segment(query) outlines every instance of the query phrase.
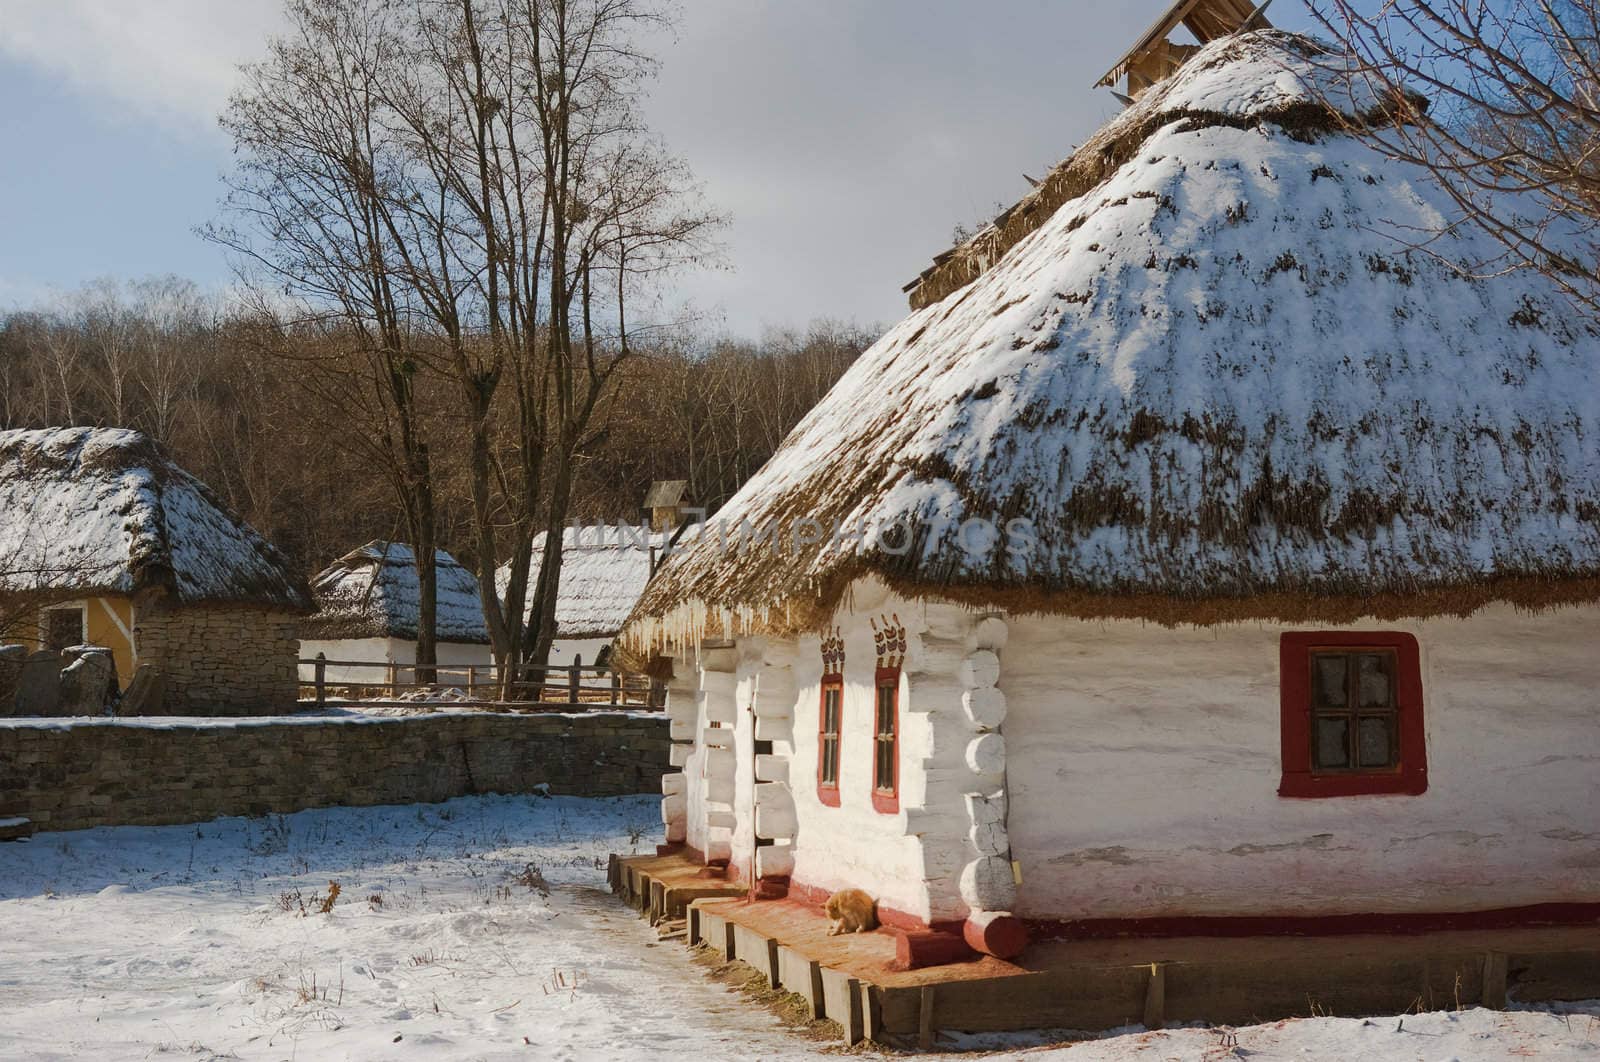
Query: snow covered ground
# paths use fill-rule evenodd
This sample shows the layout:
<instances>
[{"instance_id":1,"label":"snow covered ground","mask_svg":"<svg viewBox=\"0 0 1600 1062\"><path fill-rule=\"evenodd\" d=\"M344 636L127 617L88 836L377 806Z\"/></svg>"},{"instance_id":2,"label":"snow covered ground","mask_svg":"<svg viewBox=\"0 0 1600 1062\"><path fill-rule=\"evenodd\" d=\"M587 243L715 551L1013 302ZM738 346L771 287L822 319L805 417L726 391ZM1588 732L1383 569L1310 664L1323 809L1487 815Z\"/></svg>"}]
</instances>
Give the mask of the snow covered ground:
<instances>
[{"instance_id":1,"label":"snow covered ground","mask_svg":"<svg viewBox=\"0 0 1600 1062\"><path fill-rule=\"evenodd\" d=\"M194 826L112 828L38 835L29 843L0 846L0 1059L645 1059L802 1059L839 1049L787 1033L776 1019L705 976L679 944L664 943L604 890L605 855L649 847L658 829L657 798L483 797L420 806L320 810L254 820L231 818ZM1600 1004L1558 1013L1472 1011L1377 1019L1314 1019L1242 1028L1133 1032L1063 1048L1025 1047L1026 1041L956 1040L947 1046L1021 1059L1407 1059L1600 1058ZM331 881L340 890L325 914Z\"/></svg>"}]
</instances>

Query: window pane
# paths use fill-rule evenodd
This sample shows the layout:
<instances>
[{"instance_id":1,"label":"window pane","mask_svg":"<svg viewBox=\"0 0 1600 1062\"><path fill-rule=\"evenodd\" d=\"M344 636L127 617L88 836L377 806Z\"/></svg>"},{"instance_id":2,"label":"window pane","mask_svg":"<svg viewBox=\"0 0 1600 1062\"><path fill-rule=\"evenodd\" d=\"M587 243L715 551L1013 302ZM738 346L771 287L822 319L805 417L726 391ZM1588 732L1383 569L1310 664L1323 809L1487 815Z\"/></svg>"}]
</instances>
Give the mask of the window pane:
<instances>
[{"instance_id":1,"label":"window pane","mask_svg":"<svg viewBox=\"0 0 1600 1062\"><path fill-rule=\"evenodd\" d=\"M894 788L894 743L890 741L880 741L877 745L877 765L875 781L875 788L889 790Z\"/></svg>"},{"instance_id":2,"label":"window pane","mask_svg":"<svg viewBox=\"0 0 1600 1062\"><path fill-rule=\"evenodd\" d=\"M1389 707L1393 705L1392 687L1388 657L1380 654L1360 654L1357 658L1359 707Z\"/></svg>"},{"instance_id":3,"label":"window pane","mask_svg":"<svg viewBox=\"0 0 1600 1062\"><path fill-rule=\"evenodd\" d=\"M1319 707L1347 707L1347 689L1346 685L1347 657L1343 654L1317 654L1312 657L1313 679L1313 703Z\"/></svg>"},{"instance_id":4,"label":"window pane","mask_svg":"<svg viewBox=\"0 0 1600 1062\"><path fill-rule=\"evenodd\" d=\"M830 688L825 691L824 698L824 716L822 729L825 733L836 734L839 729L839 691L834 688Z\"/></svg>"},{"instance_id":5,"label":"window pane","mask_svg":"<svg viewBox=\"0 0 1600 1062\"><path fill-rule=\"evenodd\" d=\"M85 640L83 632L83 615L80 609L51 609L46 612L46 643L44 647L48 649L59 650L82 644Z\"/></svg>"},{"instance_id":6,"label":"window pane","mask_svg":"<svg viewBox=\"0 0 1600 1062\"><path fill-rule=\"evenodd\" d=\"M1393 716L1369 716L1360 718L1358 727L1359 743L1358 751L1360 767L1386 767L1394 765L1393 744Z\"/></svg>"},{"instance_id":7,"label":"window pane","mask_svg":"<svg viewBox=\"0 0 1600 1062\"><path fill-rule=\"evenodd\" d=\"M895 690L890 687L878 687L876 730L878 734L893 735L895 723L895 708L894 704Z\"/></svg>"},{"instance_id":8,"label":"window pane","mask_svg":"<svg viewBox=\"0 0 1600 1062\"><path fill-rule=\"evenodd\" d=\"M1316 766L1326 768L1340 768L1349 766L1349 721L1342 717L1320 717L1315 720L1315 732L1314 747Z\"/></svg>"},{"instance_id":9,"label":"window pane","mask_svg":"<svg viewBox=\"0 0 1600 1062\"><path fill-rule=\"evenodd\" d=\"M822 752L821 781L828 784L834 783L837 778L837 743L835 738L824 738L822 745Z\"/></svg>"}]
</instances>

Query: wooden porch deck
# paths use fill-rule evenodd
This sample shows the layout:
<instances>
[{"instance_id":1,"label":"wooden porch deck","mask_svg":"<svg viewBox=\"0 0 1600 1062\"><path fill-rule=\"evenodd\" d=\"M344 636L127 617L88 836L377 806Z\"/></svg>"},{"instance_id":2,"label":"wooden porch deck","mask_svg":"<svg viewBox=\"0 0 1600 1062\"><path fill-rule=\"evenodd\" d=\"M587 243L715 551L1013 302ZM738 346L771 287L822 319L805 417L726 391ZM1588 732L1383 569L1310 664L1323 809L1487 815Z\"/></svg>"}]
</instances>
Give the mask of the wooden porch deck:
<instances>
[{"instance_id":1,"label":"wooden porch deck","mask_svg":"<svg viewBox=\"0 0 1600 1062\"><path fill-rule=\"evenodd\" d=\"M839 1022L848 1041L908 1042L928 1046L939 1029L985 1032L1049 1028L1095 1031L1132 1024L1155 1028L1170 1022L1248 1023L1315 1014L1354 1016L1477 1005L1504 1007L1508 990L1522 1003L1600 997L1600 926L1459 931L1400 936L1376 935L1153 938L1036 942L1017 963L984 956L977 960L905 971L892 970L897 941L892 931L829 937L826 918L812 907L785 900L747 901L742 885L707 877L705 868L684 855L613 859L612 888L659 923L686 916L687 943L708 945L765 973L770 983L805 997L814 1015Z\"/></svg>"}]
</instances>

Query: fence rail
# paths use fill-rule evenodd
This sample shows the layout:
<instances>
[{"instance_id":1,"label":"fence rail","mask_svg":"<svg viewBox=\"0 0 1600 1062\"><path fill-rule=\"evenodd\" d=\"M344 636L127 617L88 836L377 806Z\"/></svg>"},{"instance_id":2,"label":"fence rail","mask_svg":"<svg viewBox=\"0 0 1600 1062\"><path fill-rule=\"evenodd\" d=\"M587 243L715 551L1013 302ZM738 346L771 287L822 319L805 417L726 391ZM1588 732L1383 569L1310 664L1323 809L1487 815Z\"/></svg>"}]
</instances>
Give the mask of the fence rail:
<instances>
[{"instance_id":1,"label":"fence rail","mask_svg":"<svg viewBox=\"0 0 1600 1062\"><path fill-rule=\"evenodd\" d=\"M665 706L665 686L648 676L615 670L608 664L583 664L580 656L570 664L535 669L536 679L516 678L502 683L500 668L491 664L475 665L439 664L430 668L390 661L330 660L320 653L316 658L299 659L301 703L318 707L420 707L433 702L505 712L564 711L618 707L659 709Z\"/></svg>"}]
</instances>

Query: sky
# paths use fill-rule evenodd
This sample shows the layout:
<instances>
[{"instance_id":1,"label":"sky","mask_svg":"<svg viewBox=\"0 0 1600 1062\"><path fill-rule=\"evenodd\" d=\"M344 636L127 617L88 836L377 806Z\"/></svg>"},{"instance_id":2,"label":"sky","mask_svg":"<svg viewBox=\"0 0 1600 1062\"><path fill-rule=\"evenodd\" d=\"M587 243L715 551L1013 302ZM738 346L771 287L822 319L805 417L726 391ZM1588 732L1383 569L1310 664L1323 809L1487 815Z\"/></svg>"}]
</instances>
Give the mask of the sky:
<instances>
[{"instance_id":1,"label":"sky","mask_svg":"<svg viewBox=\"0 0 1600 1062\"><path fill-rule=\"evenodd\" d=\"M1026 191L1023 173L1037 177L1119 109L1109 92L1091 86L1166 5L1160 0L679 0L677 28L654 43L662 64L647 113L671 149L689 161L711 204L730 216L720 266L676 278L669 302L691 306L717 329L746 337L827 317L868 327L891 324L907 311L901 287L948 245L953 227L985 218ZM281 0L0 0L0 308L33 305L99 277L133 278L173 273L222 290L233 278L223 253L193 233L214 216L231 147L215 124L241 63L253 60L281 22ZM1303 29L1307 20L1297 0L1279 0L1270 13L1278 25Z\"/></svg>"}]
</instances>

